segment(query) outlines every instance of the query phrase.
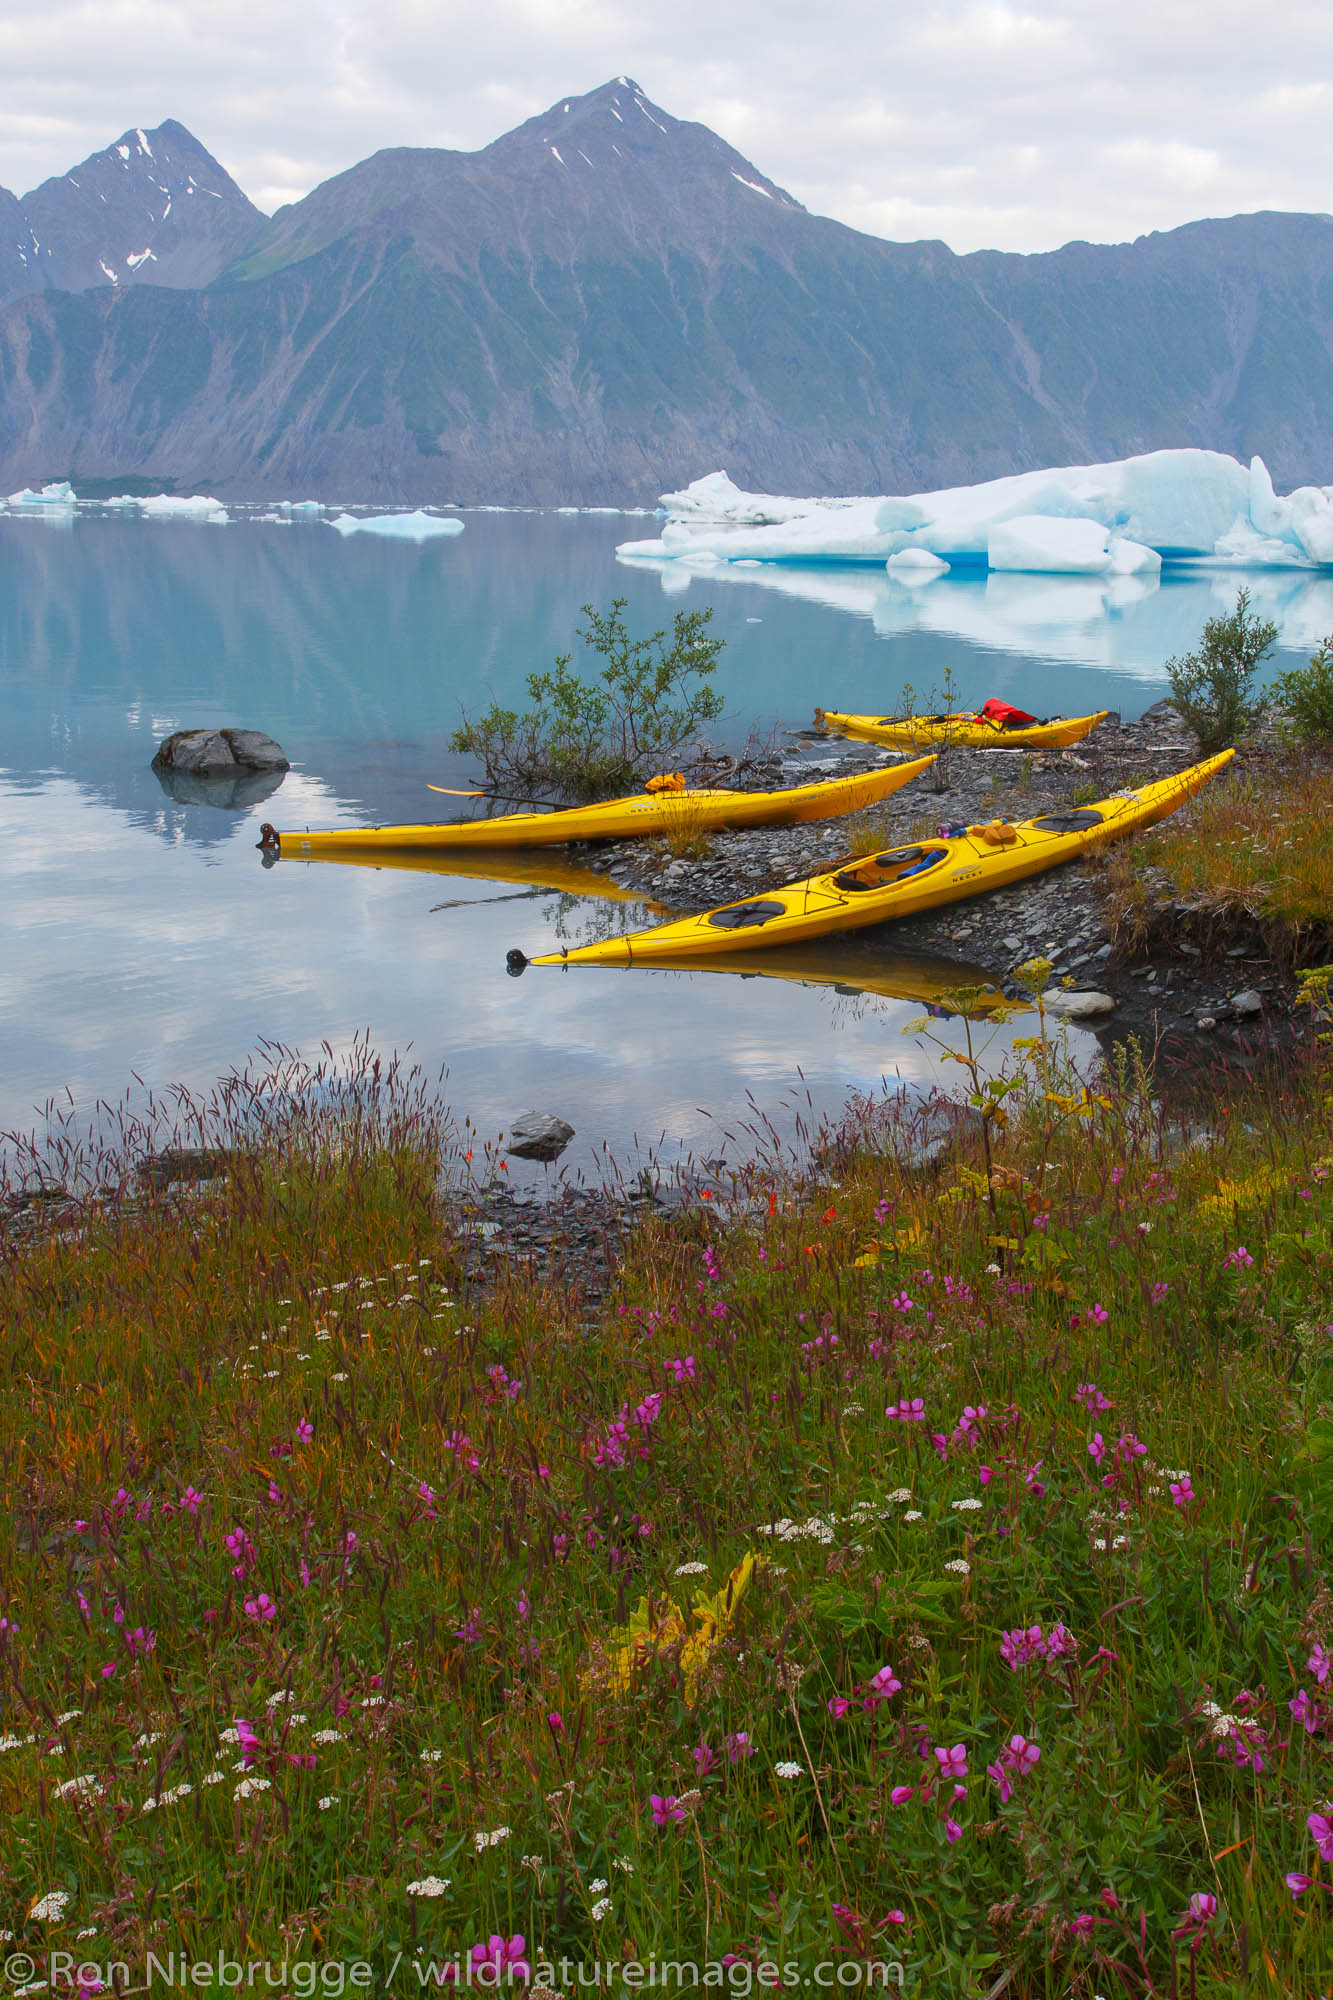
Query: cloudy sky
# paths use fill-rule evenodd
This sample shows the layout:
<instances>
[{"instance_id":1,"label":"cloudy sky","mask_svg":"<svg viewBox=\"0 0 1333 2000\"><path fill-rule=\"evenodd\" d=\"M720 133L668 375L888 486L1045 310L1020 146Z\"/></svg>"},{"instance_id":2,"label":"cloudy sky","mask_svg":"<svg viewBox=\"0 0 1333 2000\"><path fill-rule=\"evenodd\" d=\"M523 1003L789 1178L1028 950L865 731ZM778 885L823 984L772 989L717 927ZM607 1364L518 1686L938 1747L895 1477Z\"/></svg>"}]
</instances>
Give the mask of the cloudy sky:
<instances>
[{"instance_id":1,"label":"cloudy sky","mask_svg":"<svg viewBox=\"0 0 1333 2000\"><path fill-rule=\"evenodd\" d=\"M136 126L181 119L268 212L385 144L476 148L552 102L626 72L673 115L707 123L812 209L889 238L941 237L955 248L1047 249L1075 237L1111 242L1197 218L1263 208L1333 210L1333 9L1326 0L1210 0L1013 0L1013 4L887 0L721 0L488 0L257 0L0 0L0 184L20 194Z\"/></svg>"}]
</instances>

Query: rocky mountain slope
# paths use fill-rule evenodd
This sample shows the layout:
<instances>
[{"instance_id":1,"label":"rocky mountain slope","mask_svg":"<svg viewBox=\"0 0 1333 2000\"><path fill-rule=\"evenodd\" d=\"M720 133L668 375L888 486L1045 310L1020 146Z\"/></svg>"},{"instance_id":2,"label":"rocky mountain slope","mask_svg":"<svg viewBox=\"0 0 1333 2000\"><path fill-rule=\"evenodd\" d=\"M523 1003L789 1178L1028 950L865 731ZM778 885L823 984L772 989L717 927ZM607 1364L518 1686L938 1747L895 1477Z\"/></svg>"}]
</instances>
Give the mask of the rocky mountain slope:
<instances>
[{"instance_id":1,"label":"rocky mountain slope","mask_svg":"<svg viewBox=\"0 0 1333 2000\"><path fill-rule=\"evenodd\" d=\"M0 302L44 290L80 291L93 287L149 284L172 287L197 287L213 281L265 224L265 218L206 149L180 124L170 119L150 132L134 129L63 176L48 180L20 200L0 189Z\"/></svg>"},{"instance_id":2,"label":"rocky mountain slope","mask_svg":"<svg viewBox=\"0 0 1333 2000\"><path fill-rule=\"evenodd\" d=\"M202 484L234 496L310 492L327 498L642 502L721 464L748 489L805 492L910 490L1181 443L1265 455L1280 485L1333 476L1333 218L1271 214L1204 223L1118 247L1074 244L1044 256L956 255L941 243L890 244L813 215L705 127L676 120L624 77L554 107L474 154L391 148L327 182L265 223L179 125L133 135L14 207L48 233L14 278L15 210L0 204L0 464L0 487L55 476Z\"/></svg>"}]
</instances>

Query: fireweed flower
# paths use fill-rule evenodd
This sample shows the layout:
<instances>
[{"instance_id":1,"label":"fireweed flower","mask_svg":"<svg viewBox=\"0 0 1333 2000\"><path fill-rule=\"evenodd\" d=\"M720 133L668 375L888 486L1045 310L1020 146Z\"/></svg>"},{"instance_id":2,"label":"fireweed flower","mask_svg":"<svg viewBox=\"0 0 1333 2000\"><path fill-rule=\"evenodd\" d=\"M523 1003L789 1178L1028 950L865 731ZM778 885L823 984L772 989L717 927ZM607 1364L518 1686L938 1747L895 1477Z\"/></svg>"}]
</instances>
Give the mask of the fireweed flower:
<instances>
[{"instance_id":1,"label":"fireweed flower","mask_svg":"<svg viewBox=\"0 0 1333 2000\"><path fill-rule=\"evenodd\" d=\"M868 1684L867 1695L874 1701L888 1699L901 1691L902 1683L896 1676L892 1667L887 1665L877 1671Z\"/></svg>"},{"instance_id":2,"label":"fireweed flower","mask_svg":"<svg viewBox=\"0 0 1333 2000\"><path fill-rule=\"evenodd\" d=\"M485 1987L498 1987L501 1983L501 1974L509 1975L504 1983L508 1989L517 1981L530 1979L531 1967L525 1956L526 1944L524 1934L515 1934L507 1940L498 1934L493 1934L486 1942L474 1945L470 1950L471 1974L470 1982Z\"/></svg>"},{"instance_id":3,"label":"fireweed flower","mask_svg":"<svg viewBox=\"0 0 1333 2000\"><path fill-rule=\"evenodd\" d=\"M684 1822L686 1815L675 1795L661 1795L653 1793L649 1795L649 1803L654 1824L658 1829L664 1829L673 1823Z\"/></svg>"},{"instance_id":4,"label":"fireweed flower","mask_svg":"<svg viewBox=\"0 0 1333 2000\"><path fill-rule=\"evenodd\" d=\"M1225 1260L1225 1266L1233 1268L1248 1268L1253 1267L1255 1260L1245 1245L1239 1245L1228 1254Z\"/></svg>"},{"instance_id":5,"label":"fireweed flower","mask_svg":"<svg viewBox=\"0 0 1333 2000\"><path fill-rule=\"evenodd\" d=\"M1094 1382L1080 1383L1074 1393L1076 1401L1093 1414L1101 1413L1112 1407L1111 1402Z\"/></svg>"},{"instance_id":6,"label":"fireweed flower","mask_svg":"<svg viewBox=\"0 0 1333 2000\"><path fill-rule=\"evenodd\" d=\"M887 1418L911 1422L924 1421L925 1415L924 1399L917 1397L912 1399L903 1398L895 1405L888 1406L884 1412Z\"/></svg>"},{"instance_id":7,"label":"fireweed flower","mask_svg":"<svg viewBox=\"0 0 1333 2000\"><path fill-rule=\"evenodd\" d=\"M1294 1871L1286 1873L1284 1880L1287 1887L1294 1898L1298 1897L1307 1891L1313 1886L1314 1878L1307 1873Z\"/></svg>"},{"instance_id":8,"label":"fireweed flower","mask_svg":"<svg viewBox=\"0 0 1333 2000\"><path fill-rule=\"evenodd\" d=\"M1288 1706L1294 1720L1304 1728L1308 1734L1314 1734L1318 1725L1319 1713L1317 1704L1312 1702L1303 1686L1294 1698L1290 1700Z\"/></svg>"},{"instance_id":9,"label":"fireweed flower","mask_svg":"<svg viewBox=\"0 0 1333 2000\"><path fill-rule=\"evenodd\" d=\"M1037 1624L1029 1628L1015 1628L1002 1634L1000 1646L1001 1657L1010 1670L1015 1672L1035 1659L1043 1657L1048 1649L1048 1644L1043 1638L1042 1627Z\"/></svg>"},{"instance_id":10,"label":"fireweed flower","mask_svg":"<svg viewBox=\"0 0 1333 2000\"><path fill-rule=\"evenodd\" d=\"M1333 1659L1322 1643L1315 1643L1307 1659L1307 1668L1313 1675L1321 1686L1326 1682L1333 1664Z\"/></svg>"},{"instance_id":11,"label":"fireweed flower","mask_svg":"<svg viewBox=\"0 0 1333 2000\"><path fill-rule=\"evenodd\" d=\"M1186 1474L1178 1481L1172 1481L1169 1488L1173 1504L1179 1509L1191 1504L1198 1498L1193 1490L1190 1475Z\"/></svg>"},{"instance_id":12,"label":"fireweed flower","mask_svg":"<svg viewBox=\"0 0 1333 2000\"><path fill-rule=\"evenodd\" d=\"M1089 1454L1096 1464L1100 1465L1105 1457L1106 1448L1102 1434L1097 1432L1087 1447Z\"/></svg>"},{"instance_id":13,"label":"fireweed flower","mask_svg":"<svg viewBox=\"0 0 1333 2000\"><path fill-rule=\"evenodd\" d=\"M934 1755L940 1767L942 1777L961 1779L967 1775L967 1749L961 1742L950 1747L935 1746Z\"/></svg>"},{"instance_id":14,"label":"fireweed flower","mask_svg":"<svg viewBox=\"0 0 1333 2000\"><path fill-rule=\"evenodd\" d=\"M891 1803L896 1805L904 1803L912 1799L916 1793L916 1787L904 1785L898 1785L893 1788L890 1794Z\"/></svg>"},{"instance_id":15,"label":"fireweed flower","mask_svg":"<svg viewBox=\"0 0 1333 2000\"><path fill-rule=\"evenodd\" d=\"M1035 1768L1042 1754L1039 1746L1027 1740L1020 1734L1013 1734L1005 1750L1001 1754L1001 1763L1019 1775L1025 1775Z\"/></svg>"},{"instance_id":16,"label":"fireweed flower","mask_svg":"<svg viewBox=\"0 0 1333 2000\"><path fill-rule=\"evenodd\" d=\"M1316 1844L1321 1858L1328 1862L1333 1862L1333 1817L1319 1812L1311 1812L1307 1818L1307 1827Z\"/></svg>"},{"instance_id":17,"label":"fireweed flower","mask_svg":"<svg viewBox=\"0 0 1333 2000\"><path fill-rule=\"evenodd\" d=\"M257 1597L244 1599L245 1614L253 1620L264 1621L272 1620L276 1615L276 1605L266 1593L259 1593Z\"/></svg>"},{"instance_id":18,"label":"fireweed flower","mask_svg":"<svg viewBox=\"0 0 1333 2000\"><path fill-rule=\"evenodd\" d=\"M692 1758L695 1764L697 1776L701 1779L708 1775L716 1762L716 1753L705 1743L701 1741L692 1751Z\"/></svg>"},{"instance_id":19,"label":"fireweed flower","mask_svg":"<svg viewBox=\"0 0 1333 2000\"><path fill-rule=\"evenodd\" d=\"M828 1702L828 1711L835 1720L840 1720L845 1716L851 1705L849 1699L842 1697L831 1697Z\"/></svg>"},{"instance_id":20,"label":"fireweed flower","mask_svg":"<svg viewBox=\"0 0 1333 2000\"><path fill-rule=\"evenodd\" d=\"M747 1732L742 1731L727 1735L723 1742L731 1765L735 1765L754 1755L755 1748Z\"/></svg>"}]
</instances>

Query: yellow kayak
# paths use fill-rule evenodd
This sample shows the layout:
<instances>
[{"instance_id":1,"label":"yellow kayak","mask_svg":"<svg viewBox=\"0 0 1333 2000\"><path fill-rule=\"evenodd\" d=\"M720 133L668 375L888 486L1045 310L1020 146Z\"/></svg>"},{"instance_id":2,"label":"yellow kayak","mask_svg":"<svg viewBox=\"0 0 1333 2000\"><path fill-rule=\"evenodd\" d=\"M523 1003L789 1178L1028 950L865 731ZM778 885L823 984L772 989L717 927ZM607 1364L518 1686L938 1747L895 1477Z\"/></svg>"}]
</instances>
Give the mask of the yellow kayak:
<instances>
[{"instance_id":1,"label":"yellow kayak","mask_svg":"<svg viewBox=\"0 0 1333 2000\"><path fill-rule=\"evenodd\" d=\"M975 712L883 718L815 709L815 726L850 737L896 747L920 747L931 743L973 748L1057 748L1071 746L1086 737L1109 714L1109 710L1074 718L1059 718L1017 727L1002 726Z\"/></svg>"},{"instance_id":2,"label":"yellow kayak","mask_svg":"<svg viewBox=\"0 0 1333 2000\"><path fill-rule=\"evenodd\" d=\"M299 859L335 850L345 855L397 850L433 851L456 848L543 845L593 839L614 839L670 834L674 829L695 832L798 823L838 817L880 802L919 775L936 760L932 756L789 790L750 793L710 788L653 791L574 809L526 813L448 824L431 823L342 830L279 832L266 822L261 829L261 848Z\"/></svg>"},{"instance_id":3,"label":"yellow kayak","mask_svg":"<svg viewBox=\"0 0 1333 2000\"><path fill-rule=\"evenodd\" d=\"M754 949L908 917L947 903L1001 887L1087 853L1165 817L1178 808L1229 762L1235 752L1227 750L1176 775L1086 806L1059 811L1012 823L1001 820L848 862L803 881L697 915L606 942L540 956L531 963L623 965ZM511 970L522 955L510 953Z\"/></svg>"}]
</instances>

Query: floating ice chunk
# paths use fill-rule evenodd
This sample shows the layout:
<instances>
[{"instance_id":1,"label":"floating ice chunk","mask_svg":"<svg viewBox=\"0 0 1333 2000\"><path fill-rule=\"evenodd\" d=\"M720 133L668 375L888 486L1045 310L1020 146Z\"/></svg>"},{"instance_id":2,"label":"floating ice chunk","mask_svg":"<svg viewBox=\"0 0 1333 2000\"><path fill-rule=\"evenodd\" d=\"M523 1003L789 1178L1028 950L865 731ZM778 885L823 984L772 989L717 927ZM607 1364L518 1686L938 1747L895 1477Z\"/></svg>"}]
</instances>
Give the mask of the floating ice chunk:
<instances>
[{"instance_id":1,"label":"floating ice chunk","mask_svg":"<svg viewBox=\"0 0 1333 2000\"><path fill-rule=\"evenodd\" d=\"M1107 529L1095 522L1081 519L1062 519L1041 515L1025 515L994 525L988 534L988 566L995 571L1033 571L1051 573L1100 574L1110 567Z\"/></svg>"},{"instance_id":2,"label":"floating ice chunk","mask_svg":"<svg viewBox=\"0 0 1333 2000\"><path fill-rule=\"evenodd\" d=\"M210 496L178 496L161 494L148 496L123 495L110 497L101 504L108 510L140 513L150 518L203 520L225 524L229 519L224 503Z\"/></svg>"},{"instance_id":3,"label":"floating ice chunk","mask_svg":"<svg viewBox=\"0 0 1333 2000\"><path fill-rule=\"evenodd\" d=\"M418 510L408 513L383 515L358 518L344 513L328 524L343 535L364 532L388 538L420 542L434 538L456 536L464 532L464 523L455 517L440 517Z\"/></svg>"},{"instance_id":4,"label":"floating ice chunk","mask_svg":"<svg viewBox=\"0 0 1333 2000\"><path fill-rule=\"evenodd\" d=\"M1285 497L1277 495L1261 459L1246 467L1226 454L1191 448L1147 453L1117 462L1042 470L924 494L832 499L745 493L720 471L662 498L667 517L658 542L625 545L625 555L683 560L711 552L724 561L884 562L910 552L1009 570L1125 575L1149 572L1157 559L1205 559L1270 567L1333 565L1333 488L1304 487Z\"/></svg>"},{"instance_id":5,"label":"floating ice chunk","mask_svg":"<svg viewBox=\"0 0 1333 2000\"><path fill-rule=\"evenodd\" d=\"M314 500L294 501L284 500L279 503L279 510L283 515L322 516L325 511L324 503Z\"/></svg>"},{"instance_id":6,"label":"floating ice chunk","mask_svg":"<svg viewBox=\"0 0 1333 2000\"><path fill-rule=\"evenodd\" d=\"M202 520L226 524L229 518L224 504L214 497L201 495L181 496L164 495L146 496L138 502L141 513L148 518L168 520Z\"/></svg>"},{"instance_id":7,"label":"floating ice chunk","mask_svg":"<svg viewBox=\"0 0 1333 2000\"><path fill-rule=\"evenodd\" d=\"M908 548L898 551L887 559L886 568L889 574L905 581L918 581L929 580L948 572L950 565L940 557L923 548Z\"/></svg>"},{"instance_id":8,"label":"floating ice chunk","mask_svg":"<svg viewBox=\"0 0 1333 2000\"><path fill-rule=\"evenodd\" d=\"M47 483L39 492L31 489L23 489L9 496L7 505L15 510L72 508L77 498L69 481Z\"/></svg>"}]
</instances>

